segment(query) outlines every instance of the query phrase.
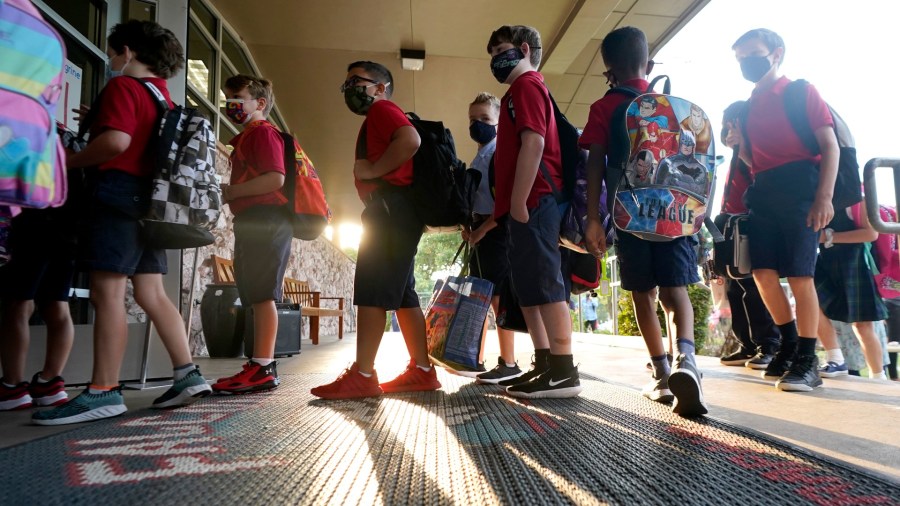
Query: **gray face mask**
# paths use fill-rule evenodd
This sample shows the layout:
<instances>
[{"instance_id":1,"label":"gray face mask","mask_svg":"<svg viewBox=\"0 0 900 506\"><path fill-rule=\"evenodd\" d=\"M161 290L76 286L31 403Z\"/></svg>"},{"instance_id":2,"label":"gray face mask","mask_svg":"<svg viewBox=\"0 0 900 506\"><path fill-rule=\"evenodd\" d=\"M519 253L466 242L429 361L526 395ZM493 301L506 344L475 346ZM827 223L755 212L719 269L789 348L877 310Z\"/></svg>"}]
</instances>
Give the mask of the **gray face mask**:
<instances>
[{"instance_id":1,"label":"gray face mask","mask_svg":"<svg viewBox=\"0 0 900 506\"><path fill-rule=\"evenodd\" d=\"M768 72L772 66L772 62L769 61L768 57L771 53L769 55L761 56L749 56L744 58L740 61L740 65L743 77L749 81L755 83L759 82Z\"/></svg>"}]
</instances>

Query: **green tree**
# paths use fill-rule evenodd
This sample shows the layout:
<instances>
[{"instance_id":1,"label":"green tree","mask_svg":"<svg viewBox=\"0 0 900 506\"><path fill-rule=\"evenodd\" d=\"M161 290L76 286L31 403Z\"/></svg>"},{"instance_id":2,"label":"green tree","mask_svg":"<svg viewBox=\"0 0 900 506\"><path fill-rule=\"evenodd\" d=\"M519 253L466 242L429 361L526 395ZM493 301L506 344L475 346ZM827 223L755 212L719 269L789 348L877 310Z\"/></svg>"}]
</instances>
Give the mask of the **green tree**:
<instances>
[{"instance_id":1,"label":"green tree","mask_svg":"<svg viewBox=\"0 0 900 506\"><path fill-rule=\"evenodd\" d=\"M689 296L694 312L694 334L695 346L698 354L703 354L705 342L708 336L708 321L712 306L711 293L709 289L703 285L697 283L687 286ZM618 303L619 307L618 323L620 335L640 335L636 320L630 291L621 290ZM663 336L666 335L665 315L660 305L657 303L657 312Z\"/></svg>"},{"instance_id":2,"label":"green tree","mask_svg":"<svg viewBox=\"0 0 900 506\"><path fill-rule=\"evenodd\" d=\"M433 285L432 277L434 273L447 270L457 271L462 267L461 258L454 264L453 259L462 241L459 233L429 233L422 236L415 259L415 273L416 287L418 292L430 291Z\"/></svg>"}]
</instances>

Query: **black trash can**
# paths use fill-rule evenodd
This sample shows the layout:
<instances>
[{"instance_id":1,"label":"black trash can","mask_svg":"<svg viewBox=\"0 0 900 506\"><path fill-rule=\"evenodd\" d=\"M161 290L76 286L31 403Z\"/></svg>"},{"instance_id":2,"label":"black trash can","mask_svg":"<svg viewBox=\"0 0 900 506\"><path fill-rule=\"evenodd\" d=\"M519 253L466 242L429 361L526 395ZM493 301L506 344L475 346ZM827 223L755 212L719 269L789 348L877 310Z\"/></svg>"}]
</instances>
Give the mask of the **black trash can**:
<instances>
[{"instance_id":1,"label":"black trash can","mask_svg":"<svg viewBox=\"0 0 900 506\"><path fill-rule=\"evenodd\" d=\"M243 352L244 312L238 293L237 286L229 284L209 284L201 301L201 321L207 347L210 357L217 358L232 358L241 357Z\"/></svg>"}]
</instances>

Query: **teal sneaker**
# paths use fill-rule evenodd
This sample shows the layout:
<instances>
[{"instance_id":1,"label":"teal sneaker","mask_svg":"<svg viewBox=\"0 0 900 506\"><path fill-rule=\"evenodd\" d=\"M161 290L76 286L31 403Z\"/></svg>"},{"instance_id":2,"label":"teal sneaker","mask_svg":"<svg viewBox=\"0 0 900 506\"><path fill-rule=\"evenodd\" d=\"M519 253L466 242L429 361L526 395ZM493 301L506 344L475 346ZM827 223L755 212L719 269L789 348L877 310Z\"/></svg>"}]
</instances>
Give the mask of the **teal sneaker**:
<instances>
[{"instance_id":1,"label":"teal sneaker","mask_svg":"<svg viewBox=\"0 0 900 506\"><path fill-rule=\"evenodd\" d=\"M190 404L201 398L206 396L212 393L212 389L200 373L199 367L196 367L185 376L179 380L175 381L172 387L167 390L164 394L153 401L152 407L158 409L178 407Z\"/></svg>"},{"instance_id":2,"label":"teal sneaker","mask_svg":"<svg viewBox=\"0 0 900 506\"><path fill-rule=\"evenodd\" d=\"M91 394L87 388L82 393L70 401L53 409L35 412L32 416L32 423L39 425L63 425L96 420L118 416L128 411L121 392L118 388L97 394Z\"/></svg>"}]
</instances>

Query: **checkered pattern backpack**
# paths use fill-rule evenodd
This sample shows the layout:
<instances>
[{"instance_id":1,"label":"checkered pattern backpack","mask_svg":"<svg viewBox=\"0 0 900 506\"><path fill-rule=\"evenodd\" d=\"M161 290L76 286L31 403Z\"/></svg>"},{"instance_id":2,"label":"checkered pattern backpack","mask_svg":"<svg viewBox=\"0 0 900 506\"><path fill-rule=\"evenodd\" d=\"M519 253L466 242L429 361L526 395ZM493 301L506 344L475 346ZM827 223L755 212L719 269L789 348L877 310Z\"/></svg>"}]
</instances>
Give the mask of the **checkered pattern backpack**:
<instances>
[{"instance_id":1,"label":"checkered pattern backpack","mask_svg":"<svg viewBox=\"0 0 900 506\"><path fill-rule=\"evenodd\" d=\"M168 249L192 248L211 244L214 240L210 231L217 223L221 208L221 192L215 167L216 140L210 121L195 109L180 106L170 109L161 91L149 82L138 80L149 90L160 107L161 113L158 135L157 167L153 179L150 211L142 221L145 237L153 247Z\"/></svg>"}]
</instances>

